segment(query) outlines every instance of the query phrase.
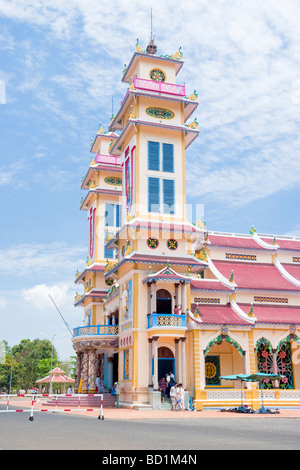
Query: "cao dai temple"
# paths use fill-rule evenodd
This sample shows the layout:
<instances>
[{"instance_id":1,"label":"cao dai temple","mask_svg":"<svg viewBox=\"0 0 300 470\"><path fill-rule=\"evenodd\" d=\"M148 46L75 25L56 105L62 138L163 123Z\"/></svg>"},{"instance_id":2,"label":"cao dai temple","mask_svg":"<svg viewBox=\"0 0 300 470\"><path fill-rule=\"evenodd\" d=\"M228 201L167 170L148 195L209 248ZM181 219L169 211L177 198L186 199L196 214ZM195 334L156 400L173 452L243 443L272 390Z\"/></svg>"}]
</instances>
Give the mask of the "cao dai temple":
<instances>
[{"instance_id":1,"label":"cao dai temple","mask_svg":"<svg viewBox=\"0 0 300 470\"><path fill-rule=\"evenodd\" d=\"M155 43L151 40L145 52L138 43L121 80L128 88L116 114L112 116L108 130L99 129L91 145L92 159L80 186L85 192L79 208L88 215L88 255L86 264L76 275L77 292L74 305L83 307L82 326L74 329L73 346L77 356L76 391L96 393L96 380L109 390L117 380L120 385L120 406L139 408L145 407L160 408L159 379L172 370L177 381L182 383L189 397L193 397L194 406L199 410L209 406L240 404L240 383L221 379L223 375L263 372L284 374L283 380L263 384L268 403L278 405L300 405L300 238L258 234L253 226L248 235L209 231L203 221L191 223L186 215L186 150L199 135L199 125L193 114L199 104L196 91L188 93L184 85L177 83L177 76L184 64L180 50L171 56L158 56ZM247 403L254 408L260 404L257 383L248 383L245 392Z\"/></svg>"}]
</instances>

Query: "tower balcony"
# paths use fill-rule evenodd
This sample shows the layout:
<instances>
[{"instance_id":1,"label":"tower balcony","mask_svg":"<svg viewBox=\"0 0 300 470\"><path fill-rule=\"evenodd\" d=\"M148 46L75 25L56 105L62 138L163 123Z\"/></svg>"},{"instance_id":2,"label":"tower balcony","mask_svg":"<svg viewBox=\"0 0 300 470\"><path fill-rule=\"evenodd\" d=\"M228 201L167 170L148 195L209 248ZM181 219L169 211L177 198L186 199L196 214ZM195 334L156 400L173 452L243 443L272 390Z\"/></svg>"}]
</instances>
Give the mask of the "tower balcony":
<instances>
[{"instance_id":1,"label":"tower balcony","mask_svg":"<svg viewBox=\"0 0 300 470\"><path fill-rule=\"evenodd\" d=\"M92 336L95 340L95 337L102 337L107 336L116 338L119 332L119 328L118 325L95 325L91 326L84 326L78 327L73 329L73 338Z\"/></svg>"},{"instance_id":2,"label":"tower balcony","mask_svg":"<svg viewBox=\"0 0 300 470\"><path fill-rule=\"evenodd\" d=\"M153 328L161 327L182 328L186 328L186 315L167 314L163 313L152 313L152 314L148 316L148 329Z\"/></svg>"},{"instance_id":3,"label":"tower balcony","mask_svg":"<svg viewBox=\"0 0 300 470\"><path fill-rule=\"evenodd\" d=\"M151 80L139 78L135 76L133 80L133 85L135 89L143 90L148 91L152 91L174 95L184 97L186 93L185 90L185 85L180 85L158 81Z\"/></svg>"},{"instance_id":4,"label":"tower balcony","mask_svg":"<svg viewBox=\"0 0 300 470\"><path fill-rule=\"evenodd\" d=\"M105 155L97 154L94 159L95 163L98 164L118 165L121 165L120 156L110 155Z\"/></svg>"}]
</instances>

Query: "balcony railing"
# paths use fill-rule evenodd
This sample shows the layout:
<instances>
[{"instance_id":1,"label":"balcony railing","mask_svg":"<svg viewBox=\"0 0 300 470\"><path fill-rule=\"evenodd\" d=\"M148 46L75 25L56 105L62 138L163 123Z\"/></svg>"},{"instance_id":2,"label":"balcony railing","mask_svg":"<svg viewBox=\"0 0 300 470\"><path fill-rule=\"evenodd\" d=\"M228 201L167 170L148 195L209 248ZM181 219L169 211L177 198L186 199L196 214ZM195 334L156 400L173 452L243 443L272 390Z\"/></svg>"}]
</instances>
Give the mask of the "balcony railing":
<instances>
[{"instance_id":1,"label":"balcony railing","mask_svg":"<svg viewBox=\"0 0 300 470\"><path fill-rule=\"evenodd\" d=\"M73 337L82 336L113 336L118 335L119 329L117 325L93 325L95 326L90 326L80 327L73 329Z\"/></svg>"},{"instance_id":2,"label":"balcony railing","mask_svg":"<svg viewBox=\"0 0 300 470\"><path fill-rule=\"evenodd\" d=\"M174 327L185 328L186 326L186 315L178 315L168 314L158 313L154 313L148 316L148 328L157 327Z\"/></svg>"},{"instance_id":3,"label":"balcony railing","mask_svg":"<svg viewBox=\"0 0 300 470\"><path fill-rule=\"evenodd\" d=\"M107 155L103 155L97 154L95 158L94 159L95 163L102 163L109 164L120 165L120 158L119 156Z\"/></svg>"},{"instance_id":4,"label":"balcony railing","mask_svg":"<svg viewBox=\"0 0 300 470\"><path fill-rule=\"evenodd\" d=\"M133 84L134 88L143 90L159 92L169 94L180 96L185 96L185 85L180 85L151 80L134 77Z\"/></svg>"}]
</instances>

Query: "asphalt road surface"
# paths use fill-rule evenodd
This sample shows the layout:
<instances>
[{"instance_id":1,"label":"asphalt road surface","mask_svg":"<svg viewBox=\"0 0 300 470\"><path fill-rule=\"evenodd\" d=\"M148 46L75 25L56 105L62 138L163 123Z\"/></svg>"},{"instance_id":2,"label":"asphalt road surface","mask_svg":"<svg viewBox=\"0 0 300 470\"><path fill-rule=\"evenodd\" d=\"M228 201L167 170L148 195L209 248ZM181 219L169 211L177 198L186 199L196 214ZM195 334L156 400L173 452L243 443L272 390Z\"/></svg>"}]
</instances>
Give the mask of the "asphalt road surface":
<instances>
[{"instance_id":1,"label":"asphalt road surface","mask_svg":"<svg viewBox=\"0 0 300 470\"><path fill-rule=\"evenodd\" d=\"M300 450L300 419L285 418L275 419L265 417L265 419L229 418L224 419L216 418L203 418L172 420L151 419L139 420L100 420L95 417L73 415L54 413L36 413L33 421L29 421L29 413L0 413L0 450L100 450L105 451L112 450L154 450L158 451L179 450L191 451L196 450ZM163 463L176 463L164 461Z\"/></svg>"}]
</instances>

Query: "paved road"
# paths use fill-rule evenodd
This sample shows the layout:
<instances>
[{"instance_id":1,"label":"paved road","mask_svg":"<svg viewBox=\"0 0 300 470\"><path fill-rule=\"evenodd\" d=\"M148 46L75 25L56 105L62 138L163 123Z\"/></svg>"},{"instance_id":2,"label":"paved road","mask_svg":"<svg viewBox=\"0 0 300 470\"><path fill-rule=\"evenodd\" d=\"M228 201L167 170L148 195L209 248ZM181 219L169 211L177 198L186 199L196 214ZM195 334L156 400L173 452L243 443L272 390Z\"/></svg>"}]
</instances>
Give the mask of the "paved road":
<instances>
[{"instance_id":1,"label":"paved road","mask_svg":"<svg viewBox=\"0 0 300 470\"><path fill-rule=\"evenodd\" d=\"M73 415L53 413L36 413L33 422L29 421L29 413L0 413L0 449L7 450L118 450L213 450L229 449L236 450L242 449L295 450L300 450L300 419L286 418L274 419L266 417L258 420L241 418L227 419L206 418L171 420L152 419L138 420L99 420L95 417Z\"/></svg>"}]
</instances>

